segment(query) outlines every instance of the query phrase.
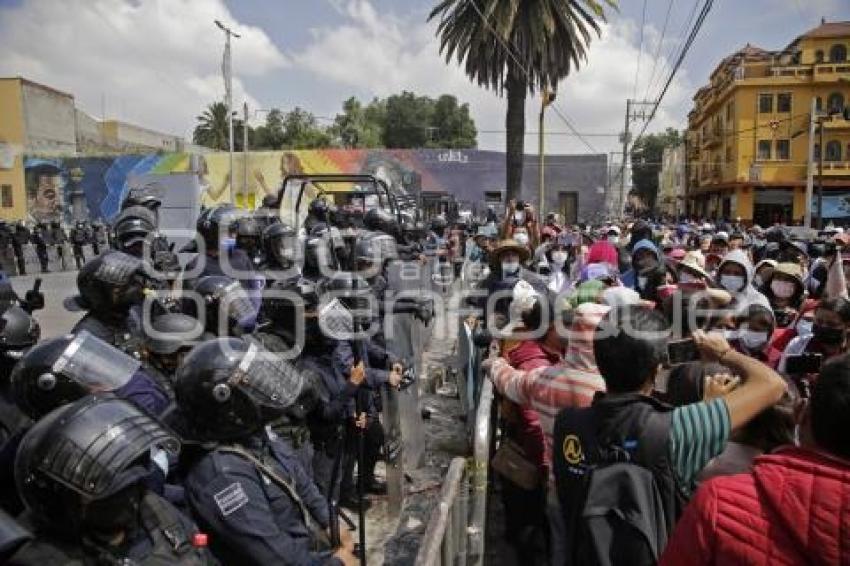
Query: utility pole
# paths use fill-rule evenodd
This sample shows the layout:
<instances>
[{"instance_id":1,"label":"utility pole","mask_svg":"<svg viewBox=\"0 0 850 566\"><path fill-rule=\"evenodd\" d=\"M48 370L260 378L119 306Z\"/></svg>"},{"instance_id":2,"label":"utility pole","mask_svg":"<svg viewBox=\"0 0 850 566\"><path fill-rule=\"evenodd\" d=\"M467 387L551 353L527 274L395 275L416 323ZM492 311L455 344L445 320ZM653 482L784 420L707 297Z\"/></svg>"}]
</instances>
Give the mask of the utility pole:
<instances>
[{"instance_id":1,"label":"utility pole","mask_svg":"<svg viewBox=\"0 0 850 566\"><path fill-rule=\"evenodd\" d=\"M819 148L820 146L818 165L818 229L822 230L824 225L823 220L823 166L825 149L824 146L824 126L823 121L820 121L819 126Z\"/></svg>"},{"instance_id":2,"label":"utility pole","mask_svg":"<svg viewBox=\"0 0 850 566\"><path fill-rule=\"evenodd\" d=\"M544 160L545 156L544 145L545 142L544 129L545 108L555 100L556 93L543 88L541 106L539 117L539 198L538 215L542 215L544 211L545 197L545 173Z\"/></svg>"},{"instance_id":3,"label":"utility pole","mask_svg":"<svg viewBox=\"0 0 850 566\"><path fill-rule=\"evenodd\" d=\"M244 102L243 109L243 188L242 186L243 194L243 202L247 199L248 189L248 158L249 154L248 139L248 107L247 102Z\"/></svg>"},{"instance_id":4,"label":"utility pole","mask_svg":"<svg viewBox=\"0 0 850 566\"><path fill-rule=\"evenodd\" d=\"M619 202L618 200L617 214L621 216L625 215L626 191L626 186L627 182L626 177L627 158L628 146L630 141L629 136L629 130L631 119L632 103L632 99L627 99L624 134L623 135L623 149L621 171L621 188Z\"/></svg>"},{"instance_id":5,"label":"utility pole","mask_svg":"<svg viewBox=\"0 0 850 566\"><path fill-rule=\"evenodd\" d=\"M631 121L640 119L646 122L647 118L646 112L642 107L647 106L654 106L656 102L650 101L640 101L627 99L624 134L622 138L623 146L623 160L621 168L621 190L620 199L618 205L618 213L623 216L625 211L627 178L626 179L627 166L629 159L629 154L630 134L629 129ZM634 110L635 107L641 107L639 112Z\"/></svg>"},{"instance_id":6,"label":"utility pole","mask_svg":"<svg viewBox=\"0 0 850 566\"><path fill-rule=\"evenodd\" d=\"M805 214L804 221L804 225L807 229L812 227L812 211L813 189L814 164L815 156L814 152L816 127L817 122L816 111L816 100L813 96L811 103L810 125L809 129L808 162L807 173Z\"/></svg>"},{"instance_id":7,"label":"utility pole","mask_svg":"<svg viewBox=\"0 0 850 566\"><path fill-rule=\"evenodd\" d=\"M222 70L224 78L226 95L226 102L228 115L229 145L229 159L230 201L232 205L235 201L234 196L234 143L233 120L232 95L232 66L231 43L231 36L238 38L242 37L235 33L229 28L225 26L218 20L214 20L216 25L225 32L226 38L225 48L222 65Z\"/></svg>"}]
</instances>

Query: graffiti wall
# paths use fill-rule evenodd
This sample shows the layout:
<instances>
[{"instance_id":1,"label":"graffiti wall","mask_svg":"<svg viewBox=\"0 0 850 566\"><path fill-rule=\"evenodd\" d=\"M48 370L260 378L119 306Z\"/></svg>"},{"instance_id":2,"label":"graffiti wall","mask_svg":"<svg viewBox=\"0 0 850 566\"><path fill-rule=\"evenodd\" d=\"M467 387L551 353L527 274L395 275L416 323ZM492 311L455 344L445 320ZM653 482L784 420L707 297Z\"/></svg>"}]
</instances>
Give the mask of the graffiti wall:
<instances>
[{"instance_id":1,"label":"graffiti wall","mask_svg":"<svg viewBox=\"0 0 850 566\"><path fill-rule=\"evenodd\" d=\"M230 200L231 183L237 205L248 209L259 206L265 194L276 194L285 175L301 173L367 173L376 175L398 192L443 191L453 194L457 200L472 203L482 203L503 192L505 173L504 153L473 150L361 150L328 149L238 153L234 155L233 180L229 173L230 165L228 153L193 155L183 153L110 157L80 157L59 159L25 158L25 179L28 218L32 222L59 220L66 222L77 216L108 221L117 214L122 198L133 185L163 176L193 178L194 182L169 182L167 191L189 191L197 193L201 204L209 205ZM606 155L546 156L546 209L557 210L560 203L569 201L577 208L579 216L587 217L603 209L607 168ZM532 202L538 202L537 158L527 156L522 197Z\"/></svg>"}]
</instances>

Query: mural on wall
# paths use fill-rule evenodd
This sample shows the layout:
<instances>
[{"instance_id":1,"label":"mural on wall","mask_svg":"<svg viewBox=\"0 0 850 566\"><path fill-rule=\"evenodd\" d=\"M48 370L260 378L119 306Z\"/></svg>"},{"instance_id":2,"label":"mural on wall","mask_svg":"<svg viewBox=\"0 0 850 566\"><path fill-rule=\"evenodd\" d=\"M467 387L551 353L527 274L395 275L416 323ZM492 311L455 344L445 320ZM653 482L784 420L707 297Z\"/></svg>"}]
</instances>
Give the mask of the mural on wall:
<instances>
[{"instance_id":1,"label":"mural on wall","mask_svg":"<svg viewBox=\"0 0 850 566\"><path fill-rule=\"evenodd\" d=\"M129 155L102 157L75 157L51 159L36 157L26 157L24 161L24 177L27 200L27 220L33 223L57 221L70 224L75 217L75 206L77 217L108 221L118 213L122 199L129 189L134 178L149 174L164 174L190 171L190 155L181 153L160 155Z\"/></svg>"},{"instance_id":2,"label":"mural on wall","mask_svg":"<svg viewBox=\"0 0 850 566\"><path fill-rule=\"evenodd\" d=\"M360 150L326 149L322 150L267 151L235 154L233 184L235 204L243 208L252 209L260 206L264 195L277 194L285 175L308 173L371 173L386 182L394 192L446 191L462 202L483 203L487 194L499 193L504 185L505 171L504 153L475 150ZM118 213L121 200L130 188L142 178L150 180L151 176L193 172L196 183L172 184L170 190L197 190L200 185L200 203L206 206L229 201L231 185L229 156L226 152L192 155L183 153L51 159L28 157L24 160L29 221L61 220L67 223L78 217L109 221ZM553 200L557 200L557 190L579 192L579 207L599 208L596 199L598 188L606 183L607 167L604 156L564 156L547 156L546 165L547 188ZM536 158L528 155L522 198L536 201Z\"/></svg>"}]
</instances>

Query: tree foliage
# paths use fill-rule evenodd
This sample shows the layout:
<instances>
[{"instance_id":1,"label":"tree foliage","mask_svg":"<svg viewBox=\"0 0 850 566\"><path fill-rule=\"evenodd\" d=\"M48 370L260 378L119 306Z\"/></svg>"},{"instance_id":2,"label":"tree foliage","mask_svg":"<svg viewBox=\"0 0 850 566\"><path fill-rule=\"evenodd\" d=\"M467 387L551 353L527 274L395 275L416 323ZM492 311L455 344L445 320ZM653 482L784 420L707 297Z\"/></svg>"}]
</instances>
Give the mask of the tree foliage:
<instances>
[{"instance_id":1,"label":"tree foliage","mask_svg":"<svg viewBox=\"0 0 850 566\"><path fill-rule=\"evenodd\" d=\"M516 198L521 190L524 150L525 122L525 100L529 92L553 88L585 59L593 33L599 34L599 21L605 21L604 5L616 9L617 1L610 0L440 0L430 14L428 20L439 19L437 31L441 51L448 62L456 59L470 79L500 95L507 93L506 190L507 198Z\"/></svg>"},{"instance_id":2,"label":"tree foliage","mask_svg":"<svg viewBox=\"0 0 850 566\"><path fill-rule=\"evenodd\" d=\"M473 148L477 146L477 129L467 104L460 104L454 96L443 95L436 99L405 92L383 99L375 98L366 105L353 96L343 102L342 112L336 115L332 125L323 126L311 112L298 107L288 112L275 108L266 113L265 123L249 130L249 147L256 150L309 149L333 147L352 148ZM223 102L214 103L199 117L193 138L196 144L220 150L227 150L227 109ZM242 148L242 120L234 120L237 150Z\"/></svg>"},{"instance_id":3,"label":"tree foliage","mask_svg":"<svg viewBox=\"0 0 850 566\"><path fill-rule=\"evenodd\" d=\"M638 193L643 201L650 209L654 208L657 197L659 180L664 148L673 147L682 143L682 137L679 131L668 127L664 133L644 135L633 144L630 153L632 165L632 180L634 191Z\"/></svg>"}]
</instances>

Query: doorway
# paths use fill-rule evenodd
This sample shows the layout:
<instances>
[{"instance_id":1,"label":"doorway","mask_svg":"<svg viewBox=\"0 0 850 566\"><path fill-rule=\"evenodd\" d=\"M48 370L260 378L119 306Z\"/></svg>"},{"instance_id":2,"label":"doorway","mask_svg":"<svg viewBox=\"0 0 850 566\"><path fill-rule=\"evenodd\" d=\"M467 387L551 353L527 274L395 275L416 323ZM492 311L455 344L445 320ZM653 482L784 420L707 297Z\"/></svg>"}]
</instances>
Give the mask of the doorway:
<instances>
[{"instance_id":1,"label":"doorway","mask_svg":"<svg viewBox=\"0 0 850 566\"><path fill-rule=\"evenodd\" d=\"M578 196L577 192L571 191L562 191L558 193L558 211L565 225L577 224L578 214Z\"/></svg>"}]
</instances>

